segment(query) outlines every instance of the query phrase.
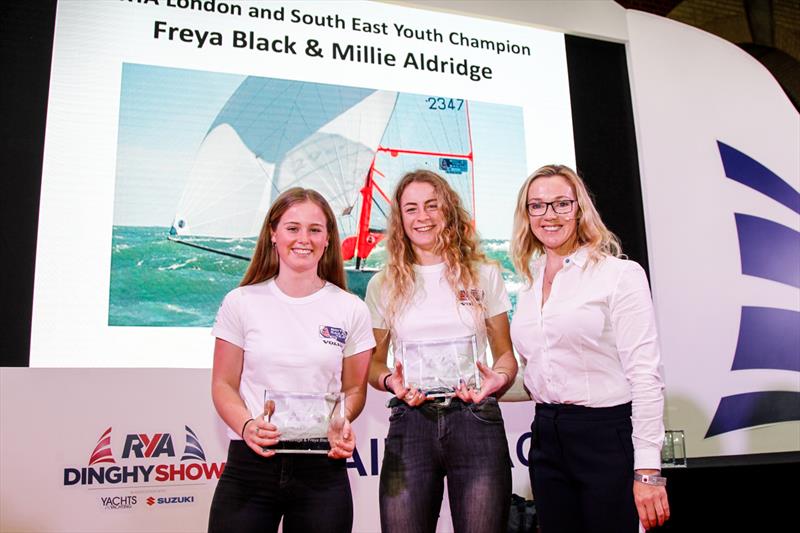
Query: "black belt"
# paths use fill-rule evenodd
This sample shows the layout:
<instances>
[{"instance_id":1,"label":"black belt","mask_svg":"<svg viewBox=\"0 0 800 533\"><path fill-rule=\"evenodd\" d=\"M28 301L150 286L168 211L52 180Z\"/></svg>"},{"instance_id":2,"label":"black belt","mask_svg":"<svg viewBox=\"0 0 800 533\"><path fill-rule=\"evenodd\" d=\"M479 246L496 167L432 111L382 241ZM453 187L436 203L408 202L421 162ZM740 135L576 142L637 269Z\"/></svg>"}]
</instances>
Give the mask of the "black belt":
<instances>
[{"instance_id":1,"label":"black belt","mask_svg":"<svg viewBox=\"0 0 800 533\"><path fill-rule=\"evenodd\" d=\"M598 420L608 420L622 418L630 418L632 411L631 402L609 407L589 407L581 405L571 404L536 403L535 410L536 416L541 416L550 418L561 417L565 417Z\"/></svg>"},{"instance_id":2,"label":"black belt","mask_svg":"<svg viewBox=\"0 0 800 533\"><path fill-rule=\"evenodd\" d=\"M432 405L438 407L445 407L455 403L464 403L461 399L455 396L450 396L446 397L442 396L437 396L428 400L419 406L420 407L427 405ZM404 401L394 396L386 404L388 408L396 407L402 405L407 405Z\"/></svg>"}]
</instances>

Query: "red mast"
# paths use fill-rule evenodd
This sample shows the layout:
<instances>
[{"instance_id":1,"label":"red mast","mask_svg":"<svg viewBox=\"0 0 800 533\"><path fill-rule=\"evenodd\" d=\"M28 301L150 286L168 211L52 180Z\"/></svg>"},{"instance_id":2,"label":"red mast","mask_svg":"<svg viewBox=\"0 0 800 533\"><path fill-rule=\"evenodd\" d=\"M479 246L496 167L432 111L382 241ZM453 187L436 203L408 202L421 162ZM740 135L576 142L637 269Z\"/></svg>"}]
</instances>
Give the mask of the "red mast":
<instances>
[{"instance_id":1,"label":"red mast","mask_svg":"<svg viewBox=\"0 0 800 533\"><path fill-rule=\"evenodd\" d=\"M342 243L343 259L346 261L356 257L356 269L360 269L362 260L366 259L372 250L384 237L383 233L371 231L369 224L371 216L373 194L376 190L388 201L386 196L373 179L373 173L380 173L374 168L375 162L374 156L367 174L364 184L360 190L361 198L361 207L356 235L347 237Z\"/></svg>"}]
</instances>

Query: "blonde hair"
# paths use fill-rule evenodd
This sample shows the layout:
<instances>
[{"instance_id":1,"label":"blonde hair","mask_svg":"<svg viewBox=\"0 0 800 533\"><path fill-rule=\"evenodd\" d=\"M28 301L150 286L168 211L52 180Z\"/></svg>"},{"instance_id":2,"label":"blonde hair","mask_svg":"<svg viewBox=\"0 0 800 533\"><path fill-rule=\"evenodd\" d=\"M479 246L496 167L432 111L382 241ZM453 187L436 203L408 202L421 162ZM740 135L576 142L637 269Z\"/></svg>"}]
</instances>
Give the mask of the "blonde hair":
<instances>
[{"instance_id":1,"label":"blonde hair","mask_svg":"<svg viewBox=\"0 0 800 533\"><path fill-rule=\"evenodd\" d=\"M262 225L254 253L242 280L240 286L255 284L272 278L278 275L280 266L279 258L277 252L272 244L272 236L283 214L294 205L308 201L320 207L326 217L326 226L329 242L317 266L317 273L320 278L341 288L347 290L338 229L334 215L328 203L322 195L315 190L298 187L293 187L281 193L271 206Z\"/></svg>"},{"instance_id":2,"label":"blonde hair","mask_svg":"<svg viewBox=\"0 0 800 533\"><path fill-rule=\"evenodd\" d=\"M415 278L414 265L417 259L410 240L404 232L401 209L401 198L406 187L412 183L427 183L433 187L444 224L436 239L434 251L442 256L445 264L445 278L458 299L460 290L464 289L463 296L469 299L473 309L483 311L482 303L473 290L480 287L478 264L489 262L478 246L478 237L470 215L464 207L460 198L444 178L429 170L417 170L404 175L396 187L393 197L388 222L386 245L389 258L384 269L382 289L386 304L386 320L390 327L403 308L409 303L415 290Z\"/></svg>"},{"instance_id":3,"label":"blonde hair","mask_svg":"<svg viewBox=\"0 0 800 533\"><path fill-rule=\"evenodd\" d=\"M576 234L578 245L588 247L590 260L595 262L605 255L622 256L622 250L619 240L604 224L594 205L589 192L584 182L575 171L565 165L547 165L538 169L526 179L519 191L515 210L510 254L517 272L529 283L534 282L529 263L533 255L539 256L544 253L544 246L531 231L527 205L528 189L533 181L542 177L560 176L568 181L575 193L578 206L576 217Z\"/></svg>"}]
</instances>

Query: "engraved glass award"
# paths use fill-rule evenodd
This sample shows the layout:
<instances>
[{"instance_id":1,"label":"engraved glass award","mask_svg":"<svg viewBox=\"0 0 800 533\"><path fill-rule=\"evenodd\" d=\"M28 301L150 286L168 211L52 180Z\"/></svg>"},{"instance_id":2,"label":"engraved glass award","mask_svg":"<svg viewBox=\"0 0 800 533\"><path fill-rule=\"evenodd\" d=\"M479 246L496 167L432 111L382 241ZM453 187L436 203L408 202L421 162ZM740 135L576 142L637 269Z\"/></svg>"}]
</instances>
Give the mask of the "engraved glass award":
<instances>
[{"instance_id":1,"label":"engraved glass award","mask_svg":"<svg viewBox=\"0 0 800 533\"><path fill-rule=\"evenodd\" d=\"M476 365L477 361L477 345L475 335L457 338L421 341L400 341L399 358L403 366L404 385L409 388L416 388L424 392L430 397L453 396L461 381L472 388L480 389L480 375Z\"/></svg>"},{"instance_id":2,"label":"engraved glass award","mask_svg":"<svg viewBox=\"0 0 800 533\"><path fill-rule=\"evenodd\" d=\"M344 403L345 396L342 392L330 393L315 393L279 391L267 389L264 395L264 415L266 420L276 426L281 435L277 445L264 448L265 451L270 450L281 453L326 454L330 449L328 433L340 431L345 418Z\"/></svg>"},{"instance_id":3,"label":"engraved glass award","mask_svg":"<svg viewBox=\"0 0 800 533\"><path fill-rule=\"evenodd\" d=\"M685 444L685 435L683 430L667 430L665 433L661 454L662 467L683 467L687 466L687 462Z\"/></svg>"}]
</instances>

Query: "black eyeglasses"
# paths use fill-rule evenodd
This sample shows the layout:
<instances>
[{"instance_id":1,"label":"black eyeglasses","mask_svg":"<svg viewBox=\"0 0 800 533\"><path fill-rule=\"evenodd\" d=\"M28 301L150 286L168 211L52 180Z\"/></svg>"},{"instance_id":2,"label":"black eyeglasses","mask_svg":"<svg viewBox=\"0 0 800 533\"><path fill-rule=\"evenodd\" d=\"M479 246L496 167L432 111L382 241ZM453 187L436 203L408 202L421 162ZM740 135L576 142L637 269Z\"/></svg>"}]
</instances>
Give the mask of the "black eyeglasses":
<instances>
[{"instance_id":1,"label":"black eyeglasses","mask_svg":"<svg viewBox=\"0 0 800 533\"><path fill-rule=\"evenodd\" d=\"M544 202L534 201L527 204L527 209L530 216L543 216L547 211L548 207L552 207L553 211L557 214L569 214L573 209L573 204L578 200L565 199L561 199L550 202Z\"/></svg>"}]
</instances>

